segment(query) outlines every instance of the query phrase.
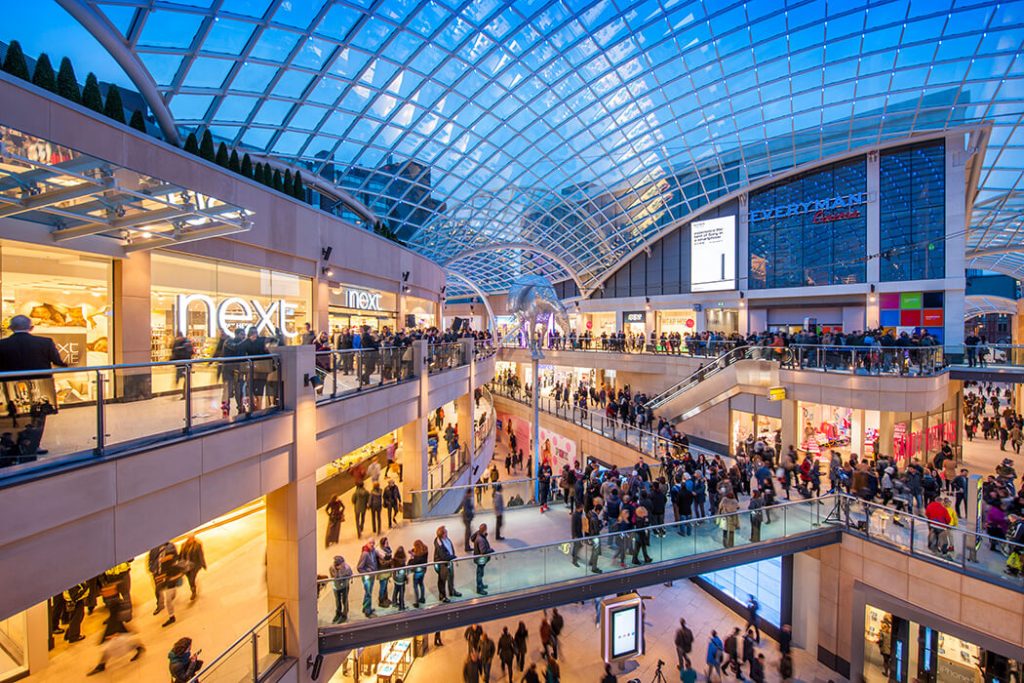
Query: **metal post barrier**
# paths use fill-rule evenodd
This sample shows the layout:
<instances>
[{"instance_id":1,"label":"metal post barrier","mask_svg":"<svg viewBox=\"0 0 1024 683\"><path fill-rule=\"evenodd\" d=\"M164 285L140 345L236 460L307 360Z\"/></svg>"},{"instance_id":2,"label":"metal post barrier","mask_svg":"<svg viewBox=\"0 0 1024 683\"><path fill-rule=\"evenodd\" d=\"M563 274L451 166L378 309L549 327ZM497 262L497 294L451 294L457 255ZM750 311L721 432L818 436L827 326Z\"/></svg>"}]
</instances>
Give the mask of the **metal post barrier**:
<instances>
[{"instance_id":1,"label":"metal post barrier","mask_svg":"<svg viewBox=\"0 0 1024 683\"><path fill-rule=\"evenodd\" d=\"M184 366L185 372L183 389L184 393L185 421L184 434L191 434L192 430L192 381L193 365L189 363Z\"/></svg>"},{"instance_id":2,"label":"metal post barrier","mask_svg":"<svg viewBox=\"0 0 1024 683\"><path fill-rule=\"evenodd\" d=\"M254 378L254 371L253 362L250 358L247 362L246 374L247 378L247 394L248 404L246 412L247 415L251 416L254 410L255 403Z\"/></svg>"},{"instance_id":3,"label":"metal post barrier","mask_svg":"<svg viewBox=\"0 0 1024 683\"><path fill-rule=\"evenodd\" d=\"M332 388L331 397L333 398L337 396L338 379L337 372L337 368L338 362L342 360L342 356L340 352L331 352L330 359L331 357L332 373Z\"/></svg>"},{"instance_id":4,"label":"metal post barrier","mask_svg":"<svg viewBox=\"0 0 1024 683\"><path fill-rule=\"evenodd\" d=\"M95 455L99 456L103 455L105 442L105 396L104 379L102 375L102 371L96 371L97 402L96 403L96 440Z\"/></svg>"},{"instance_id":5,"label":"metal post barrier","mask_svg":"<svg viewBox=\"0 0 1024 683\"><path fill-rule=\"evenodd\" d=\"M258 637L257 632L254 630L251 635L252 663L252 679L253 683L259 683L259 660Z\"/></svg>"}]
</instances>

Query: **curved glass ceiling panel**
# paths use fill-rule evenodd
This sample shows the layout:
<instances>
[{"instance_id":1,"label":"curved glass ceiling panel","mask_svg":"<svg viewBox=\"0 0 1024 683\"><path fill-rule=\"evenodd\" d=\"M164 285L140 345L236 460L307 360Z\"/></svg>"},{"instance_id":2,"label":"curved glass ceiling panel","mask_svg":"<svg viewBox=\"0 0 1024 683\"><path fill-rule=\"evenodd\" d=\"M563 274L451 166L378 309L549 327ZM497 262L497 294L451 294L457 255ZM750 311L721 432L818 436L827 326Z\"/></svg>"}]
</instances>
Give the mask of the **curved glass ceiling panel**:
<instances>
[{"instance_id":1,"label":"curved glass ceiling panel","mask_svg":"<svg viewBox=\"0 0 1024 683\"><path fill-rule=\"evenodd\" d=\"M225 141L308 168L357 196L412 247L444 263L470 248L497 243L528 243L558 255L589 288L661 230L757 179L837 154L913 134L981 123L992 124L966 247L982 266L1024 276L1023 241L1024 0L970 2L903 0L870 3L776 0L724 3L712 0L444 2L436 0L247 0L134 2L131 22L122 0L79 0L107 13L121 30L138 34L124 39L151 71L184 130L203 123L234 137ZM567 270L537 256L505 250L462 259L454 268L490 291L500 291L520 272L538 272L564 280Z\"/></svg>"}]
</instances>

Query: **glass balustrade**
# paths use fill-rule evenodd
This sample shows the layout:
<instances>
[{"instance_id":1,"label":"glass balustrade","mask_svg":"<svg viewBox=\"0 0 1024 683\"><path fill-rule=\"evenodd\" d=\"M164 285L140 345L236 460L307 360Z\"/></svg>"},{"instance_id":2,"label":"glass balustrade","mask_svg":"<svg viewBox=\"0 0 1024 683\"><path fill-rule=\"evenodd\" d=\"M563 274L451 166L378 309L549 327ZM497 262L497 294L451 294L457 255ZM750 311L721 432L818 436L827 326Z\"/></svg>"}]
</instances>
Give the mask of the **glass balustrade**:
<instances>
[{"instance_id":1,"label":"glass balustrade","mask_svg":"<svg viewBox=\"0 0 1024 683\"><path fill-rule=\"evenodd\" d=\"M822 523L825 506L818 498L772 506L755 513L745 510L726 515L648 527L640 531L608 532L577 539L572 538L478 556L457 557L451 561L358 574L347 580L326 579L319 582L319 625L324 628L341 622L338 604L348 600L347 623L403 612L396 606L381 608L377 599L381 581L388 581L388 593L393 595L395 577L404 582L406 609L415 609L414 584L418 573L423 578L426 601L419 609L429 609L442 603L439 582L445 583L448 602L463 602L485 595L502 595L583 579L597 573L628 572L638 566L683 560L734 548L786 538L818 529ZM461 544L453 538L452 547L458 555L461 551ZM373 612L368 617L363 608L364 604L371 604ZM450 572L453 591L449 593L446 578ZM364 602L367 595L372 596L369 603Z\"/></svg>"},{"instance_id":2,"label":"glass balustrade","mask_svg":"<svg viewBox=\"0 0 1024 683\"><path fill-rule=\"evenodd\" d=\"M286 616L283 604L276 608L226 650L210 662L205 664L195 677L190 679L189 683L232 683L248 682L257 683L265 677L277 663L286 657Z\"/></svg>"},{"instance_id":3,"label":"glass balustrade","mask_svg":"<svg viewBox=\"0 0 1024 683\"><path fill-rule=\"evenodd\" d=\"M353 349L316 352L316 383L317 403L341 396L351 395L364 389L399 383L414 378L413 361L413 350L411 346L383 347L375 349Z\"/></svg>"},{"instance_id":4,"label":"glass balustrade","mask_svg":"<svg viewBox=\"0 0 1024 683\"><path fill-rule=\"evenodd\" d=\"M74 368L56 368L45 371L0 373L6 404L7 423L0 432L0 477L13 476L65 459L104 456L180 436L185 436L281 410L282 380L280 358L275 355L215 358ZM164 392L153 392L153 386L174 387Z\"/></svg>"}]
</instances>

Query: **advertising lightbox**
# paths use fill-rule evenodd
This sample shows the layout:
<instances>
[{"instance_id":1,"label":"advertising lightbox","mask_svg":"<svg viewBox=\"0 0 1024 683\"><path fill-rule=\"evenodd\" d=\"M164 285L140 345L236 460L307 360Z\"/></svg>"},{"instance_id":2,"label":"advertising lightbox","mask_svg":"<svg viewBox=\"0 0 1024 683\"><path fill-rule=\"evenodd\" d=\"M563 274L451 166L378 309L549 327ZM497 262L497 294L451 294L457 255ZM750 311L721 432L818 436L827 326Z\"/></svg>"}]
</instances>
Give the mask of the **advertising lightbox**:
<instances>
[{"instance_id":1,"label":"advertising lightbox","mask_svg":"<svg viewBox=\"0 0 1024 683\"><path fill-rule=\"evenodd\" d=\"M732 290L736 288L736 222L735 215L693 222L690 227L691 235L691 262L690 267L692 292Z\"/></svg>"}]
</instances>

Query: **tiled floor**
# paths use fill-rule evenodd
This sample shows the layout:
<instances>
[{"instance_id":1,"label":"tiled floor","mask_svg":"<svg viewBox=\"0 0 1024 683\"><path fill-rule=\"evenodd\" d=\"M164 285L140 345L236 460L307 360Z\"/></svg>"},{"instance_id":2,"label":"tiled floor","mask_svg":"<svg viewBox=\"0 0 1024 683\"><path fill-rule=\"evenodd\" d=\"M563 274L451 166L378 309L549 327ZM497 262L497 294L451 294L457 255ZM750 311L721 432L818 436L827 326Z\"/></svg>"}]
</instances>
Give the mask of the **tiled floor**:
<instances>
[{"instance_id":1,"label":"tiled floor","mask_svg":"<svg viewBox=\"0 0 1024 683\"><path fill-rule=\"evenodd\" d=\"M645 601L646 652L628 674L618 677L621 683L637 676L644 683L653 682L658 660L665 661L664 672L668 681L679 681L673 637L680 617L684 617L695 636L692 658L700 680L704 681L704 656L711 629L717 630L722 638L735 627L742 627L745 621L691 582L681 581L670 586L658 585L644 588L638 592L651 598ZM565 620L559 663L562 683L597 683L603 674L599 641L600 629L596 623L594 602L566 606L559 609ZM443 647L432 646L426 655L416 660L405 683L454 683L462 680L462 668L467 651L462 629L442 632ZM482 625L488 636L496 642L504 625L513 633L521 618L529 630L527 663L536 662L540 673L544 672L538 635L541 613L533 613L520 617L489 622ZM794 658L796 677L790 680L809 682L844 681L842 677L820 664L808 653L795 647ZM767 681L779 681L777 643L764 636L759 651L767 655ZM495 658L489 680L501 683L509 679L502 677L500 664ZM350 683L355 679L339 670L328 683ZM373 676L360 678L361 683L371 683ZM516 683L522 675L516 670Z\"/></svg>"}]
</instances>

